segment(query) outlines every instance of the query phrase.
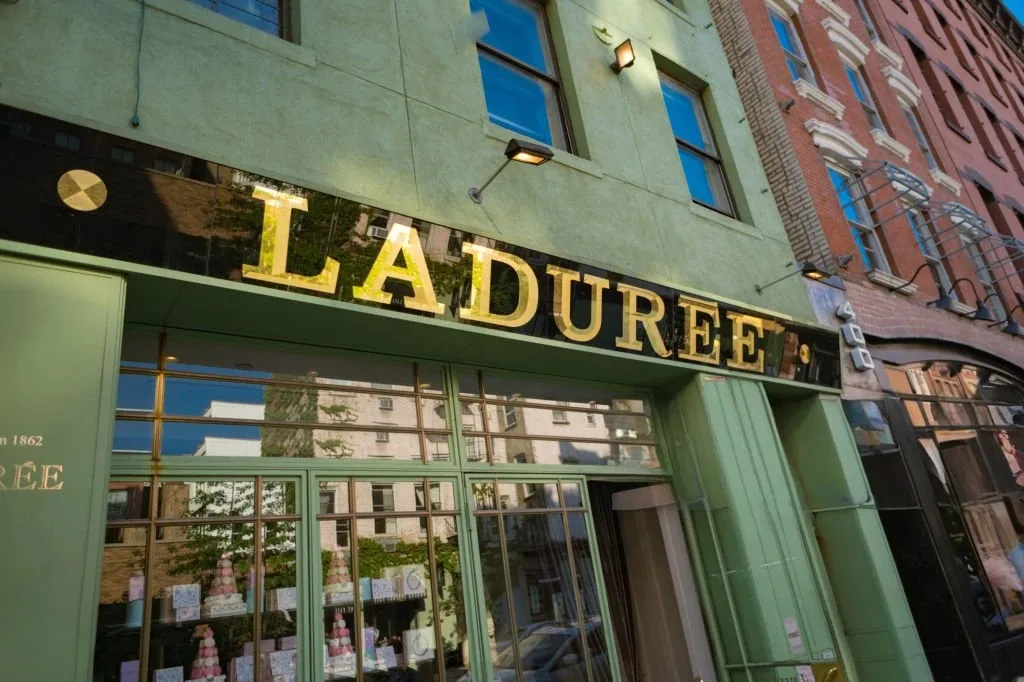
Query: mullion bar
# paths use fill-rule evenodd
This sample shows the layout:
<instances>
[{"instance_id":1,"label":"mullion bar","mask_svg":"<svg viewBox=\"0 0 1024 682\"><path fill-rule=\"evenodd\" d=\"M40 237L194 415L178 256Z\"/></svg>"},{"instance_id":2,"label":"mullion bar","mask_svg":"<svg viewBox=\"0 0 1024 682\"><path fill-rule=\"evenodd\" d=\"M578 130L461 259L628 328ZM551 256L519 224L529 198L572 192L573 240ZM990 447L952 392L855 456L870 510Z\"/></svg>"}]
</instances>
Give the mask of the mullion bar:
<instances>
[{"instance_id":1,"label":"mullion bar","mask_svg":"<svg viewBox=\"0 0 1024 682\"><path fill-rule=\"evenodd\" d=\"M696 147L690 143L677 137L675 139L678 146L684 147L689 151L691 151L706 159L717 163L721 162L720 158ZM628 413L631 414L638 414L636 413Z\"/></svg>"},{"instance_id":2,"label":"mullion bar","mask_svg":"<svg viewBox=\"0 0 1024 682\"><path fill-rule=\"evenodd\" d=\"M563 405L519 399L515 400L497 397L487 397L483 398L474 396L462 395L458 399L463 402L476 404L485 401L492 405L513 405L517 407L578 412L607 416L641 416L650 418L652 414L641 411L611 409L607 410L599 410L594 408L577 406L570 403ZM639 400L645 400L642 398L635 398Z\"/></svg>"},{"instance_id":3,"label":"mullion bar","mask_svg":"<svg viewBox=\"0 0 1024 682\"><path fill-rule=\"evenodd\" d=\"M150 669L150 640L152 628L154 587L153 572L157 557L157 498L159 494L160 476L154 474L150 479L150 523L148 523L148 534L145 540L145 582L142 593L142 627L138 634L141 639L138 660L139 674L148 676Z\"/></svg>"},{"instance_id":4,"label":"mullion bar","mask_svg":"<svg viewBox=\"0 0 1024 682\"><path fill-rule=\"evenodd\" d=\"M561 480L557 484L561 508L558 512L562 518L563 528L564 533L573 592L575 598L580 641L583 651L588 680L593 681L594 679L587 635L585 617L580 589L579 578L575 563L573 551L571 532L568 520L568 514L565 508Z\"/></svg>"},{"instance_id":5,"label":"mullion bar","mask_svg":"<svg viewBox=\"0 0 1024 682\"><path fill-rule=\"evenodd\" d=\"M439 603L439 597L436 574L437 570L436 549L434 545L434 538L433 517L431 511L433 504L431 488L431 478L423 478L424 498L427 514L427 536L429 565L427 574L430 578L435 642L434 654L439 673L439 682L446 682L446 668L443 656L439 655L443 641ZM406 651L405 656L407 661L410 652Z\"/></svg>"},{"instance_id":6,"label":"mullion bar","mask_svg":"<svg viewBox=\"0 0 1024 682\"><path fill-rule=\"evenodd\" d=\"M411 390L364 387L351 386L342 384L319 384L295 380L277 379L265 379L231 375L220 375L211 373L164 369L163 373L172 378L176 378L223 383L234 383L269 386L277 388L291 388L304 389L315 388L318 392L324 391L359 394L398 396L409 397L422 394L415 388ZM124 373L143 374L154 374L153 370L135 369Z\"/></svg>"},{"instance_id":7,"label":"mullion bar","mask_svg":"<svg viewBox=\"0 0 1024 682\"><path fill-rule=\"evenodd\" d=\"M443 435L447 435L451 433L450 429L421 429L415 426L381 425L357 425L326 423L271 420L258 420L235 418L221 418L198 416L175 416L159 416L164 422L175 423L251 426L361 432L370 432L375 431L401 433L417 433L421 431ZM154 413L139 414L134 412L115 414L116 418L125 421L150 421L154 419Z\"/></svg>"},{"instance_id":8,"label":"mullion bar","mask_svg":"<svg viewBox=\"0 0 1024 682\"><path fill-rule=\"evenodd\" d=\"M350 543L350 557L352 566L353 588L353 631L356 635L355 650L355 676L356 682L363 682L363 623L364 617L360 586L358 539L358 524L354 516L351 516L349 537ZM354 512L356 508L356 487L354 478L349 478L347 482L349 489L349 512Z\"/></svg>"},{"instance_id":9,"label":"mullion bar","mask_svg":"<svg viewBox=\"0 0 1024 682\"><path fill-rule=\"evenodd\" d=\"M656 440L650 439L618 439L596 438L585 438L570 436L518 434L504 435L508 432L465 431L463 435L472 436L479 436L492 435L497 438L508 440L534 440L564 442L579 442L612 444L645 445L656 446Z\"/></svg>"},{"instance_id":10,"label":"mullion bar","mask_svg":"<svg viewBox=\"0 0 1024 682\"><path fill-rule=\"evenodd\" d=\"M262 526L261 519L262 507L263 477L258 475L255 479L255 498L254 503L256 515L254 525L254 552L252 573L254 577L254 621L253 625L254 637L254 682L261 682L262 672L262 660L260 650L262 639L262 613L263 609L262 596L262 544Z\"/></svg>"},{"instance_id":11,"label":"mullion bar","mask_svg":"<svg viewBox=\"0 0 1024 682\"><path fill-rule=\"evenodd\" d=\"M504 524L504 516L499 509L498 520L499 543L501 551L507 598L512 637L512 645L515 659L516 679L522 682L523 676L520 658L518 635L518 630L510 571ZM500 507L498 499L498 480L493 480L495 499L496 504Z\"/></svg>"},{"instance_id":12,"label":"mullion bar","mask_svg":"<svg viewBox=\"0 0 1024 682\"><path fill-rule=\"evenodd\" d=\"M493 443L487 410L488 403L488 399L486 395L482 370L477 370L477 379L480 398L482 422L484 430L484 438L488 464L493 466L494 462Z\"/></svg>"},{"instance_id":13,"label":"mullion bar","mask_svg":"<svg viewBox=\"0 0 1024 682\"><path fill-rule=\"evenodd\" d=\"M419 378L419 363L413 363L414 386L416 393L414 398L417 427L416 427L419 437L421 452L421 459L424 464L428 462L427 455L427 442L424 427L422 405L419 390L420 383Z\"/></svg>"},{"instance_id":14,"label":"mullion bar","mask_svg":"<svg viewBox=\"0 0 1024 682\"><path fill-rule=\"evenodd\" d=\"M513 56L506 53L498 49L482 43L476 43L479 49L491 55L509 63L513 67L546 81L558 89L561 84L557 78L526 63Z\"/></svg>"}]
</instances>

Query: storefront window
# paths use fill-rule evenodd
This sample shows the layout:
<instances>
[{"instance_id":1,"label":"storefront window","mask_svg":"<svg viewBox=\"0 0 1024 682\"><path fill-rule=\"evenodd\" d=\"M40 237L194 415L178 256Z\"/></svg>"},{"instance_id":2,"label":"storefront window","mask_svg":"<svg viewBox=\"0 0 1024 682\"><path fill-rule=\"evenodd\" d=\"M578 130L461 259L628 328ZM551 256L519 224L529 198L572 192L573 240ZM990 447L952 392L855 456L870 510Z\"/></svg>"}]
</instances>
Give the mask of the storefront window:
<instances>
[{"instance_id":1,"label":"storefront window","mask_svg":"<svg viewBox=\"0 0 1024 682\"><path fill-rule=\"evenodd\" d=\"M213 344L169 336L161 350L136 341L132 347L153 352L151 363L138 362L139 351L121 365L114 454L135 454L161 459L184 457L288 457L293 458L446 461L450 460L450 429L440 367L412 363L388 363L357 358L302 356L255 348Z\"/></svg>"},{"instance_id":2,"label":"storefront window","mask_svg":"<svg viewBox=\"0 0 1024 682\"><path fill-rule=\"evenodd\" d=\"M459 383L463 436L472 461L488 461L494 464L561 464L655 469L660 468L653 431L650 402L644 397L594 388L538 383L476 372L459 374Z\"/></svg>"},{"instance_id":3,"label":"storefront window","mask_svg":"<svg viewBox=\"0 0 1024 682\"><path fill-rule=\"evenodd\" d=\"M1021 522L1024 505L1024 425L1020 422L1022 389L998 372L957 362L934 362L906 367L886 367L889 384L902 396L925 456L925 468L956 563L953 577L965 584L985 629L994 635L1024 629L1024 526Z\"/></svg>"}]
</instances>

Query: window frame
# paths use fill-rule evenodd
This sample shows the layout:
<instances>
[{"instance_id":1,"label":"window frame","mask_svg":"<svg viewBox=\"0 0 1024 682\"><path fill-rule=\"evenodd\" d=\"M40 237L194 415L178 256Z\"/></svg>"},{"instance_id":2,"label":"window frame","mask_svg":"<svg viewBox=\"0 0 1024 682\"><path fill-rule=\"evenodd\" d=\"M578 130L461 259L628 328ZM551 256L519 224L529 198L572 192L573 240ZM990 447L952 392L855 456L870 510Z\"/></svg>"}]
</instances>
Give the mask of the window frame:
<instances>
[{"instance_id":1,"label":"window frame","mask_svg":"<svg viewBox=\"0 0 1024 682\"><path fill-rule=\"evenodd\" d=\"M953 280L951 276L947 257L942 251L940 244L936 242L932 232L928 215L917 206L907 206L904 210L919 248L926 262L932 265L931 271L937 287L955 301L959 299L952 285Z\"/></svg>"},{"instance_id":2,"label":"window frame","mask_svg":"<svg viewBox=\"0 0 1024 682\"><path fill-rule=\"evenodd\" d=\"M804 80L816 87L818 86L817 77L812 66L798 26L796 18L785 14L772 7L767 7L770 17L776 17L784 23L790 40L795 48L799 49L800 54L795 54L789 51L781 42L776 31L775 36L776 41L786 57L787 66L792 58L800 68L796 68L799 77L792 81ZM774 20L772 21L774 32L775 30Z\"/></svg>"},{"instance_id":3,"label":"window frame","mask_svg":"<svg viewBox=\"0 0 1024 682\"><path fill-rule=\"evenodd\" d=\"M294 43L293 16L293 0L273 0L277 7L278 20L276 33L251 24L241 20L231 14L220 11L218 7L222 4L242 13L254 16L268 24L272 23L240 7L232 1L216 0L188 0L193 4L213 12L218 15L266 35L270 35L283 40ZM271 2L264 0L257 0L261 5L271 6Z\"/></svg>"},{"instance_id":4,"label":"window frame","mask_svg":"<svg viewBox=\"0 0 1024 682\"><path fill-rule=\"evenodd\" d=\"M477 53L484 52L493 58L530 77L547 82L553 89L558 107L558 118L561 125L561 135L565 142L564 147L558 144L553 129L551 146L574 155L578 154L578 147L576 143L567 101L551 23L548 16L546 4L538 0L512 0L513 2L527 6L536 11L540 18L540 25L545 33L540 38L548 47L553 75L543 72L513 56L483 42L483 35L476 43ZM488 119L490 114L488 109Z\"/></svg>"},{"instance_id":5,"label":"window frame","mask_svg":"<svg viewBox=\"0 0 1024 682\"><path fill-rule=\"evenodd\" d=\"M881 37L879 33L875 22L863 0L853 0L854 4L863 23L870 40L873 42L882 42Z\"/></svg>"},{"instance_id":6,"label":"window frame","mask_svg":"<svg viewBox=\"0 0 1024 682\"><path fill-rule=\"evenodd\" d=\"M964 243L966 250L974 268L976 277L984 292L983 303L989 306L997 317L1001 320L1006 318L1006 312L1003 306L1000 294L990 267L976 242L961 234L960 236Z\"/></svg>"},{"instance_id":7,"label":"window frame","mask_svg":"<svg viewBox=\"0 0 1024 682\"><path fill-rule=\"evenodd\" d=\"M855 211L859 219L855 222L847 216L839 192L830 179L832 185L841 210L851 232L855 231L862 236L864 251L858 246L858 252L866 270L888 274L892 273L891 267L877 228L873 224L871 218L871 210L859 186L853 178L850 172L834 165L828 164L827 169L842 177L847 187ZM864 262L865 251L868 256L868 262Z\"/></svg>"},{"instance_id":8,"label":"window frame","mask_svg":"<svg viewBox=\"0 0 1024 682\"><path fill-rule=\"evenodd\" d=\"M861 66L857 66L845 60L842 60L844 70L855 97L862 109L866 117L871 130L878 130L888 135L888 130L879 110L870 87ZM864 100L858 95L863 94Z\"/></svg>"},{"instance_id":9,"label":"window frame","mask_svg":"<svg viewBox=\"0 0 1024 682\"><path fill-rule=\"evenodd\" d=\"M698 124L703 123L711 140L701 140L706 145L710 145L714 153L698 148L690 142L673 135L677 149L677 155L680 147L701 157L703 161L712 163L717 170L724 190L726 207L712 205L698 199L691 193L691 200L704 207L734 219L739 218L734 194L732 190L712 124L705 105L703 93L695 88L686 85L662 71L659 71L659 84L663 87L667 85L693 100L695 111L698 118ZM669 119L671 128L671 116L666 105L666 115ZM689 187L689 181L683 167L683 173Z\"/></svg>"},{"instance_id":10,"label":"window frame","mask_svg":"<svg viewBox=\"0 0 1024 682\"><path fill-rule=\"evenodd\" d=\"M119 163L131 165L135 164L136 155L134 150L126 147L115 145L110 148L110 157L112 161Z\"/></svg>"},{"instance_id":11,"label":"window frame","mask_svg":"<svg viewBox=\"0 0 1024 682\"><path fill-rule=\"evenodd\" d=\"M394 483L379 483L373 482L371 486L371 509L374 514L396 514ZM393 516L374 518L374 535L393 535L397 533L397 519ZM377 502L377 494L381 494L381 503ZM390 496L390 509L387 500L387 496Z\"/></svg>"},{"instance_id":12,"label":"window frame","mask_svg":"<svg viewBox=\"0 0 1024 682\"><path fill-rule=\"evenodd\" d=\"M920 117L917 112L916 107L912 107L901 103L901 107L915 137L919 145L922 154L930 170L942 170L935 155Z\"/></svg>"}]
</instances>

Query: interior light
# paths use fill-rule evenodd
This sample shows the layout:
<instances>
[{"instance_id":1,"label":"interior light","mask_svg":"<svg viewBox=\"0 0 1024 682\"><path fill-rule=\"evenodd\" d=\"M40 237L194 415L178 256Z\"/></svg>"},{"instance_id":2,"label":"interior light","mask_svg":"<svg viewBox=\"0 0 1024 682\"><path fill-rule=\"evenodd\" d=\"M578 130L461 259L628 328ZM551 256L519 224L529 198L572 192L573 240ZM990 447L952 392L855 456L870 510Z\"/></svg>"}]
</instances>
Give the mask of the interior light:
<instances>
[{"instance_id":1,"label":"interior light","mask_svg":"<svg viewBox=\"0 0 1024 682\"><path fill-rule=\"evenodd\" d=\"M635 54L630 41L628 39L614 49L615 56L615 60L611 65L612 70L617 74L621 72L622 69L631 67L635 61Z\"/></svg>"},{"instance_id":2,"label":"interior light","mask_svg":"<svg viewBox=\"0 0 1024 682\"><path fill-rule=\"evenodd\" d=\"M178 360L177 356L171 355L169 355L165 357L165 362L168 363L176 363Z\"/></svg>"}]
</instances>

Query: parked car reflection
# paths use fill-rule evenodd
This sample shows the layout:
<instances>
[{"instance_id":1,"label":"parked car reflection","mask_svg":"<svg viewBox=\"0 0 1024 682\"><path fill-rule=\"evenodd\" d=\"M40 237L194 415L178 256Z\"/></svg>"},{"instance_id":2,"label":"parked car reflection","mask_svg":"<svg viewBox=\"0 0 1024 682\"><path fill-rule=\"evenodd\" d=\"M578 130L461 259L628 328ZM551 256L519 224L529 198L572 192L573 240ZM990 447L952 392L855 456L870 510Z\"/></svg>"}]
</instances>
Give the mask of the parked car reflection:
<instances>
[{"instance_id":1,"label":"parked car reflection","mask_svg":"<svg viewBox=\"0 0 1024 682\"><path fill-rule=\"evenodd\" d=\"M549 621L533 624L520 630L518 646L523 682L588 682L584 649L589 643L603 638L603 627L599 617L588 620L583 637L576 622L558 621ZM494 682L512 682L516 680L516 651L509 641L498 644L504 646L494 658ZM611 680L611 674L605 646L591 646L591 663L594 681ZM465 675L457 682L471 682L471 676Z\"/></svg>"}]
</instances>

